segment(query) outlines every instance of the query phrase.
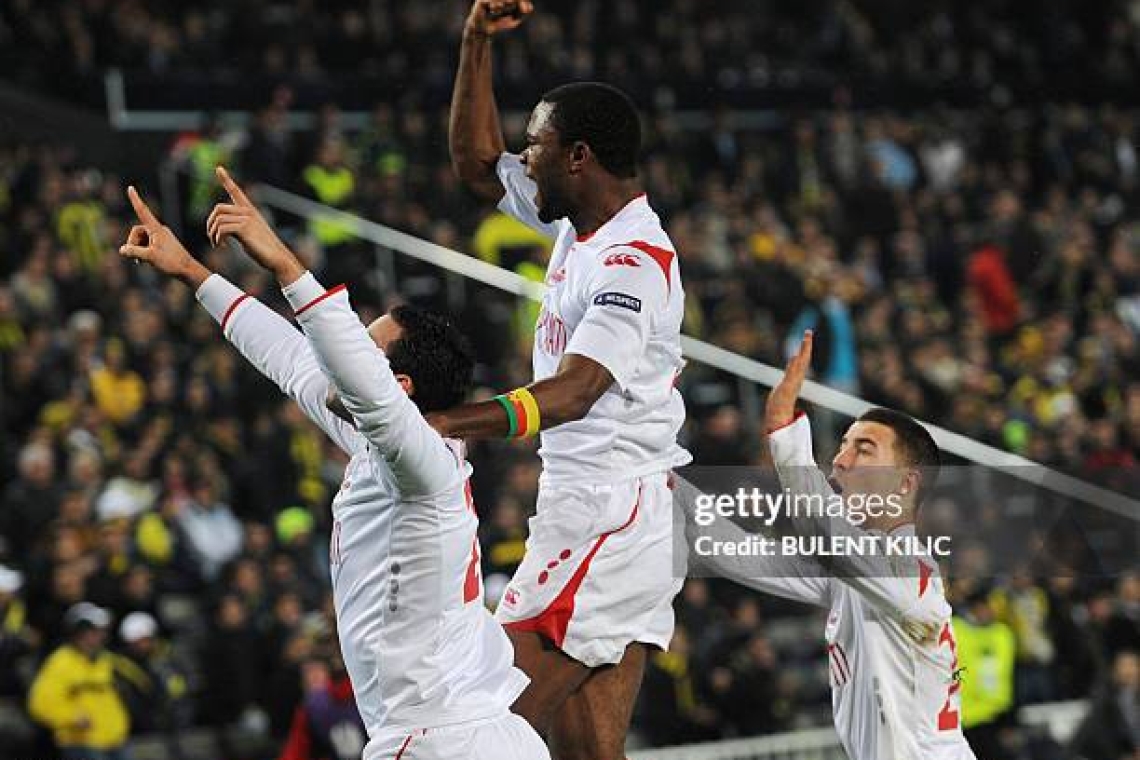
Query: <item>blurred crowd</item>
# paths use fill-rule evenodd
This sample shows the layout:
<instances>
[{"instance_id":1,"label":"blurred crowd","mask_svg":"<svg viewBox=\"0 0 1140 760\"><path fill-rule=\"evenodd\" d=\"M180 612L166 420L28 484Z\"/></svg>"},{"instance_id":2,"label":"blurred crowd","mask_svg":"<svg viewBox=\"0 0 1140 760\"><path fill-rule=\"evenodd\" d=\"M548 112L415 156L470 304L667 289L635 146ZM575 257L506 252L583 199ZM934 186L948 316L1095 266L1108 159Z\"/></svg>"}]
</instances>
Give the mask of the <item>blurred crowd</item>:
<instances>
[{"instance_id":1,"label":"blurred crowd","mask_svg":"<svg viewBox=\"0 0 1140 760\"><path fill-rule=\"evenodd\" d=\"M1133 82L1138 67L1134 3L1025 3L941 4L920 13L897 3L813 2L741 15L742 3L671 2L669 14L632 1L554 6L501 47L501 86L525 108L537 82L596 75L655 96L647 115L643 179L680 253L687 296L686 333L775 365L806 326L816 330L815 376L823 382L1098 483L1135 490L1140 443L1140 113L1113 105L1020 104L1028 91ZM328 508L345 460L274 387L244 363L187 290L113 254L130 221L122 190L128 178L156 197L155 182L98 172L65 147L0 144L0 745L73 747L96 736L108 755L130 735L209 726L230 757L248 750L234 735L268 738L254 756L351 758L360 736L334 642L327 579ZM61 73L58 89L112 63L161 77L199 68L260 73L277 82L245 128L212 119L173 140L166 159L181 179L169 221L207 264L282 311L274 285L227 249L208 246L202 222L215 198L212 166L225 162L244 180L275 185L541 279L548 242L466 196L447 163L445 99L464 2L406 4L41 2L15 0L0 7L0 70L27 85ZM1021 704L1091 696L1094 710L1075 740L1081 757L1121 759L1139 744L1140 581L1133 572L1096 580L1029 563L1016 572L950 587L959 622L977 653L963 687L969 731L997 757L1049 757L1012 718ZM830 710L819 615L712 580L690 579L677 603L678 631L670 651L653 656L634 725L652 745L759 734L828 722ZM365 321L404 298L453 311L475 341L481 394L527 382L533 309L481 286L450 284L430 268L373 250L334 219L301 220L278 212L273 220L325 283L347 281ZM715 79L722 95L749 88L834 86L836 73L970 82L989 95L985 108L849 109L840 95L827 110L756 115L714 106L695 123L681 111L686 87ZM489 600L522 558L538 463L527 446L488 443L472 449ZM735 378L692 364L680 381L690 413L683 440L702 466L761 463L763 443ZM338 105L323 104L313 131L290 131L287 113L324 90L295 83L349 67L400 80L418 100L370 102L368 125L350 130ZM89 653L88 702L68 713L56 704L76 671L74 651ZM842 421L821 416L818 458L826 462ZM522 123L506 120L515 146ZM679 99L655 91L668 80ZM49 54L66 66L37 66Z\"/></svg>"},{"instance_id":2,"label":"blurred crowd","mask_svg":"<svg viewBox=\"0 0 1140 760\"><path fill-rule=\"evenodd\" d=\"M566 78L601 77L644 97L702 108L712 97L739 107L760 107L826 99L835 86L849 87L862 101L907 102L935 96L964 103L1036 101L1045 97L1104 100L1134 93L1140 57L1137 35L1140 7L1134 0L1076 1L991 0L983 5L934 0L917 5L899 0L811 0L790 5L773 0L611 0L546 0L538 5L542 15L503 43L502 79L522 103ZM382 92L436 104L446 101L468 0L405 3L394 0L204 0L191 4L165 0L11 0L0 7L0 66L10 79L49 87L100 108L102 70L113 65L126 73L136 107L201 108L208 98L225 98L239 108L248 94L284 82L303 90L310 107L322 96L346 103Z\"/></svg>"}]
</instances>

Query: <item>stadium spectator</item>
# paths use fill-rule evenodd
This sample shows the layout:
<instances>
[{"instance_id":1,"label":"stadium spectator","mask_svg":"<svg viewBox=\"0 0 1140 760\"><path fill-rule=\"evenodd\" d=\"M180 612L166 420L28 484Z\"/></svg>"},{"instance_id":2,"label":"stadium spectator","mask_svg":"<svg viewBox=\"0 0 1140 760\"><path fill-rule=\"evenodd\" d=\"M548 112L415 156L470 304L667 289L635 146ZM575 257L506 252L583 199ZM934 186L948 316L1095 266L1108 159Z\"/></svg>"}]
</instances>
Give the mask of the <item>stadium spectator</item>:
<instances>
[{"instance_id":1,"label":"stadium spectator","mask_svg":"<svg viewBox=\"0 0 1140 760\"><path fill-rule=\"evenodd\" d=\"M279 760L353 760L360 756L367 738L353 698L351 683L338 656L328 655L323 658L313 658L303 664L304 695L293 716L288 737L279 756Z\"/></svg>"},{"instance_id":2,"label":"stadium spectator","mask_svg":"<svg viewBox=\"0 0 1140 760\"><path fill-rule=\"evenodd\" d=\"M1016 648L1016 638L1010 627L996 618L986 589L978 589L972 593L953 620L957 643L957 655L960 668L955 675L961 682L962 725L968 741L978 760L995 760L1009 756L1008 737L1013 720Z\"/></svg>"},{"instance_id":3,"label":"stadium spectator","mask_svg":"<svg viewBox=\"0 0 1140 760\"><path fill-rule=\"evenodd\" d=\"M156 619L147 612L135 611L123 617L117 633L122 644L116 666L119 688L131 716L132 734L165 733L174 758L181 755L177 746L177 735L191 726L193 717L193 706L189 698L189 684L185 669L172 654L169 642L161 637Z\"/></svg>"},{"instance_id":4,"label":"stadium spectator","mask_svg":"<svg viewBox=\"0 0 1140 760\"><path fill-rule=\"evenodd\" d=\"M115 687L114 657L105 647L111 616L107 611L86 601L69 608L64 618L69 634L69 641L53 652L43 664L30 688L28 710L34 718L52 731L56 747L64 760L121 760L126 757L124 748L129 731L129 714Z\"/></svg>"},{"instance_id":5,"label":"stadium spectator","mask_svg":"<svg viewBox=\"0 0 1140 760\"><path fill-rule=\"evenodd\" d=\"M1140 754L1140 655L1135 651L1121 651L1114 660L1111 673L1097 689L1089 712L1072 741L1072 751L1076 760L1127 760Z\"/></svg>"}]
</instances>

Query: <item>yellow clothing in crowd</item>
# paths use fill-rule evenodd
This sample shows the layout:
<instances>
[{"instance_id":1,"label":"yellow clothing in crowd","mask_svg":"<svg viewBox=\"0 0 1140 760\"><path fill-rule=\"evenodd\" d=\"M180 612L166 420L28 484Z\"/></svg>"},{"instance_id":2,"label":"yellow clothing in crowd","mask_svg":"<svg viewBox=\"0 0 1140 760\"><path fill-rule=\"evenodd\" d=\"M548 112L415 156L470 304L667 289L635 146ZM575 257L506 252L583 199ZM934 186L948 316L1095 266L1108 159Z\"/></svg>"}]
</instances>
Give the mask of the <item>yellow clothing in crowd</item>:
<instances>
[{"instance_id":1,"label":"yellow clothing in crowd","mask_svg":"<svg viewBox=\"0 0 1140 760\"><path fill-rule=\"evenodd\" d=\"M29 692L28 709L33 718L52 730L56 744L60 747L84 747L103 750L121 747L127 739L129 730L129 715L114 685L114 656L107 650L90 659L74 647L64 644L50 655L37 674ZM86 728L77 727L84 717L89 722Z\"/></svg>"},{"instance_id":2,"label":"yellow clothing in crowd","mask_svg":"<svg viewBox=\"0 0 1140 760\"><path fill-rule=\"evenodd\" d=\"M140 411L146 399L146 386L141 377L133 371L125 371L117 373L105 367L92 371L90 380L91 390L96 404L112 423L118 425L128 422Z\"/></svg>"},{"instance_id":3,"label":"yellow clothing in crowd","mask_svg":"<svg viewBox=\"0 0 1140 760\"><path fill-rule=\"evenodd\" d=\"M989 723L1013 707L1014 699L1014 674L1016 654L1016 643L1014 633L1006 624L996 621L983 625L974 624L961 617L954 617L953 624L962 676L961 700L962 704L962 726L967 729Z\"/></svg>"}]
</instances>

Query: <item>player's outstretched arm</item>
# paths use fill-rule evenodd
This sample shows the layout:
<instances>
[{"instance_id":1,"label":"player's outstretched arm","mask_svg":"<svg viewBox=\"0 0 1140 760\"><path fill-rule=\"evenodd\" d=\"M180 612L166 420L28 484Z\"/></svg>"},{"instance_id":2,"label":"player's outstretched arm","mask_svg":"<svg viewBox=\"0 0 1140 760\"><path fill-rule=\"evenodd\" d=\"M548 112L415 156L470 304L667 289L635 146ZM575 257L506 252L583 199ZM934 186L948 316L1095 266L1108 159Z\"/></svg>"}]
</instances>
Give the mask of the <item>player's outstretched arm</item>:
<instances>
[{"instance_id":1,"label":"player's outstretched arm","mask_svg":"<svg viewBox=\"0 0 1140 760\"><path fill-rule=\"evenodd\" d=\"M302 410L344 450L351 453L360 443L354 429L333 415L325 406L328 383L308 348L303 336L289 323L256 299L250 297L224 278L211 272L192 257L175 235L159 220L133 186L126 192L139 221L130 231L127 242L120 248L121 255L153 266L156 270L179 279L195 289L196 298L221 326L225 335L250 363L298 403Z\"/></svg>"},{"instance_id":2,"label":"player's outstretched arm","mask_svg":"<svg viewBox=\"0 0 1140 760\"><path fill-rule=\"evenodd\" d=\"M558 372L551 377L501 395L490 401L469 403L427 415L431 425L444 437L471 440L495 438L524 438L553 427L585 417L593 405L615 381L607 368L586 356L567 354L561 363Z\"/></svg>"},{"instance_id":3,"label":"player's outstretched arm","mask_svg":"<svg viewBox=\"0 0 1140 760\"><path fill-rule=\"evenodd\" d=\"M525 16L534 10L530 1L490 0L475 0L464 27L460 53L460 60L452 97L449 128L449 146L453 168L461 180L474 194L497 203L506 192L496 172L497 162L506 149L492 86L492 62L491 39L494 34L517 27Z\"/></svg>"},{"instance_id":4,"label":"player's outstretched arm","mask_svg":"<svg viewBox=\"0 0 1140 760\"><path fill-rule=\"evenodd\" d=\"M394 375L387 357L372 339L349 303L348 295L343 286L326 291L311 274L306 274L283 289L326 375L331 379L343 407L355 421L358 430L387 461L404 497L425 496L451 488L465 476L464 467L438 433L430 427L408 393Z\"/></svg>"}]
</instances>

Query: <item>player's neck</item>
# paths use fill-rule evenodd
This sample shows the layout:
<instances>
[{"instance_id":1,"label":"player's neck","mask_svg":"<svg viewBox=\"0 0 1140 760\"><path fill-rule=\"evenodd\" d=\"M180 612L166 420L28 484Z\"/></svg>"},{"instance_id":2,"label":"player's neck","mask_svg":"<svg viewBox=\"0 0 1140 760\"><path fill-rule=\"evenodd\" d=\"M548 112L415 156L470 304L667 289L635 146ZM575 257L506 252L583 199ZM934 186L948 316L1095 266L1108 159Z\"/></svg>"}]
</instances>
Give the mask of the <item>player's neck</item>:
<instances>
[{"instance_id":1,"label":"player's neck","mask_svg":"<svg viewBox=\"0 0 1140 760\"><path fill-rule=\"evenodd\" d=\"M636 198L644 193L636 179L601 183L588 194L575 213L570 215L570 220L578 236L585 237L593 234Z\"/></svg>"}]
</instances>

